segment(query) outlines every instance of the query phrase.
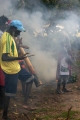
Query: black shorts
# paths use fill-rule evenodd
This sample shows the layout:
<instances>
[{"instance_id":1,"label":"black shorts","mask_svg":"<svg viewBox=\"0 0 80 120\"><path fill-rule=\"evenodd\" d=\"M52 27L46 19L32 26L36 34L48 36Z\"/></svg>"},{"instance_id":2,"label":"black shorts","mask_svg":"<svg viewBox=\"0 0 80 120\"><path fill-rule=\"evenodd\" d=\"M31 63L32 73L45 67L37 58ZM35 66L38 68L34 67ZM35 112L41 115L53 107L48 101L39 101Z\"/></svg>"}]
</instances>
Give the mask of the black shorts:
<instances>
[{"instance_id":1,"label":"black shorts","mask_svg":"<svg viewBox=\"0 0 80 120\"><path fill-rule=\"evenodd\" d=\"M17 88L18 78L18 73L14 74L6 74L4 71L5 79L5 95L8 96L15 96L17 92Z\"/></svg>"},{"instance_id":2,"label":"black shorts","mask_svg":"<svg viewBox=\"0 0 80 120\"><path fill-rule=\"evenodd\" d=\"M25 68L21 68L21 69L19 73L19 78L18 76L19 80L21 80L23 82L27 83L33 81L34 79L34 75L33 75L26 70Z\"/></svg>"}]
</instances>

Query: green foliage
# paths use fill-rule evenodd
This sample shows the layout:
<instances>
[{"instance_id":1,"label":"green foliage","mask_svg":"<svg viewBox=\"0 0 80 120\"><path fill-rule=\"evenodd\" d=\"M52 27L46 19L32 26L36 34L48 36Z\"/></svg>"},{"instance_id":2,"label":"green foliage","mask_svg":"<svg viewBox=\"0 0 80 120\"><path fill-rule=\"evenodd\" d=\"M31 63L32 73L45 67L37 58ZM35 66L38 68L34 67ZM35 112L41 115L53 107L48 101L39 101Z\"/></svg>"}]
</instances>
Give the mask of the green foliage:
<instances>
[{"instance_id":1,"label":"green foliage","mask_svg":"<svg viewBox=\"0 0 80 120\"><path fill-rule=\"evenodd\" d=\"M77 8L79 8L80 6L80 0L65 0L67 1L63 0L38 0L40 1L46 6L49 8L49 9L54 7L55 6L58 10L58 8L61 9L68 9L66 10L71 9L72 9L76 7ZM35 2L31 1L31 2L28 0L18 0L18 4L17 5L19 9L23 7L24 6L24 8L31 9L31 11L34 6L35 8L36 0L33 1ZM38 4L37 4L36 7L40 5ZM25 5L23 5L23 4L24 4Z\"/></svg>"},{"instance_id":2,"label":"green foliage","mask_svg":"<svg viewBox=\"0 0 80 120\"><path fill-rule=\"evenodd\" d=\"M76 64L79 68L80 66L80 61L76 61Z\"/></svg>"},{"instance_id":3,"label":"green foliage","mask_svg":"<svg viewBox=\"0 0 80 120\"><path fill-rule=\"evenodd\" d=\"M43 3L49 5L56 5L58 1L59 0L42 0Z\"/></svg>"},{"instance_id":4,"label":"green foliage","mask_svg":"<svg viewBox=\"0 0 80 120\"><path fill-rule=\"evenodd\" d=\"M43 3L48 7L56 6L56 8L67 9L71 9L75 7L75 6L80 7L80 0L65 0L67 1L63 0L42 0Z\"/></svg>"},{"instance_id":5,"label":"green foliage","mask_svg":"<svg viewBox=\"0 0 80 120\"><path fill-rule=\"evenodd\" d=\"M77 73L76 75L75 73L71 75L68 81L68 83L72 83L76 82L78 78L77 77Z\"/></svg>"}]
</instances>

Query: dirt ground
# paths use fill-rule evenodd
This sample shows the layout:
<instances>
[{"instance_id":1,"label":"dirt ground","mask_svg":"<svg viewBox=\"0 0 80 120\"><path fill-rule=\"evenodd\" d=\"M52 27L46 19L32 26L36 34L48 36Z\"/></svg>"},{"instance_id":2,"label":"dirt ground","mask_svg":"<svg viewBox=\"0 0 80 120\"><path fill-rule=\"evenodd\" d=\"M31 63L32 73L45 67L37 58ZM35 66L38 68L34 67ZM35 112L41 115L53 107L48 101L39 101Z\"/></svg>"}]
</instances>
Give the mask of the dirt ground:
<instances>
[{"instance_id":1,"label":"dirt ground","mask_svg":"<svg viewBox=\"0 0 80 120\"><path fill-rule=\"evenodd\" d=\"M29 100L29 105L32 106L36 107L36 110L34 111L29 111L25 109L23 109L23 103L24 97L22 93L21 92L21 85L19 80L18 88L18 92L16 97L15 98L11 98L10 105L8 113L10 118L12 119L10 120L80 120L80 79L78 79L78 81L74 83L68 84L67 83L67 87L71 90L73 91L71 92L59 95L55 93L56 85L54 85L54 83L47 84L42 86L38 88L33 88L31 94L31 96ZM1 120L2 112L2 110L0 110L0 120ZM71 106L72 107L69 113L69 117L68 114L68 110ZM80 78L80 76L77 77Z\"/></svg>"}]
</instances>

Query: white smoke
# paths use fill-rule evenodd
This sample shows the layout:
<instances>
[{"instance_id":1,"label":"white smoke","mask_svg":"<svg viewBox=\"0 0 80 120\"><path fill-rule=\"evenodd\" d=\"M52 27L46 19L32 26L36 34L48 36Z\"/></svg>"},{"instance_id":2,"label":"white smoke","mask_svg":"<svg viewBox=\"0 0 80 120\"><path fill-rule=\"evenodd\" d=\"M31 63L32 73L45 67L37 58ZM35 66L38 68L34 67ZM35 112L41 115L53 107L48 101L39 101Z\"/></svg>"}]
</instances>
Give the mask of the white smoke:
<instances>
[{"instance_id":1,"label":"white smoke","mask_svg":"<svg viewBox=\"0 0 80 120\"><path fill-rule=\"evenodd\" d=\"M15 8L12 3L11 0L3 0L5 1L0 0L0 15L3 15L10 16L10 19L17 19L22 21L24 28L25 26L26 31L25 33L21 33L21 34L23 38L23 42L24 44L29 46L31 48L28 50L31 54L35 54L35 57L30 58L31 61L40 79L48 81L54 79L56 74L56 61L54 57L53 58L54 53L56 57L56 50L57 52L59 48L58 41L62 40L63 39L62 35L60 38L58 35L62 29L58 28L57 30L56 25L61 25L65 27L65 31L69 34L72 33L73 35L79 26L79 19L77 15L73 12L71 11L65 12L64 10L64 15L63 13L64 18L61 18L56 15L59 15L58 10L54 9L52 11L48 11L47 8L45 14L44 11L46 10L42 11L38 11L28 12L28 11L23 9L17 10L15 10ZM54 43L56 43L56 46L54 46ZM47 25L46 26L46 27L43 26ZM4 11L3 9L4 7ZM48 24L48 28L47 26ZM49 48L49 52L48 50ZM15 1L16 3L16 0Z\"/></svg>"},{"instance_id":2,"label":"white smoke","mask_svg":"<svg viewBox=\"0 0 80 120\"><path fill-rule=\"evenodd\" d=\"M12 1L14 0L0 0L0 15L6 15L8 17L12 15L13 11L15 11L15 7L14 6L16 2L16 0Z\"/></svg>"}]
</instances>

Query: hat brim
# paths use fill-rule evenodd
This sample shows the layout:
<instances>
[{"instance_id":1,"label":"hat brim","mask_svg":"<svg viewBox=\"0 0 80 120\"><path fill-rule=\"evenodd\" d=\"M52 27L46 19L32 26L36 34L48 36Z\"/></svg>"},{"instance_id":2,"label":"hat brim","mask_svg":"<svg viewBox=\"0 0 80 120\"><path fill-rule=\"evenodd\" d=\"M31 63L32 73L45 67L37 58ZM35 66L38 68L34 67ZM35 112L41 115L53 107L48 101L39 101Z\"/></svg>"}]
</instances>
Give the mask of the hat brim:
<instances>
[{"instance_id":1,"label":"hat brim","mask_svg":"<svg viewBox=\"0 0 80 120\"><path fill-rule=\"evenodd\" d=\"M22 32L26 32L26 31L23 27L19 27L16 29Z\"/></svg>"}]
</instances>

